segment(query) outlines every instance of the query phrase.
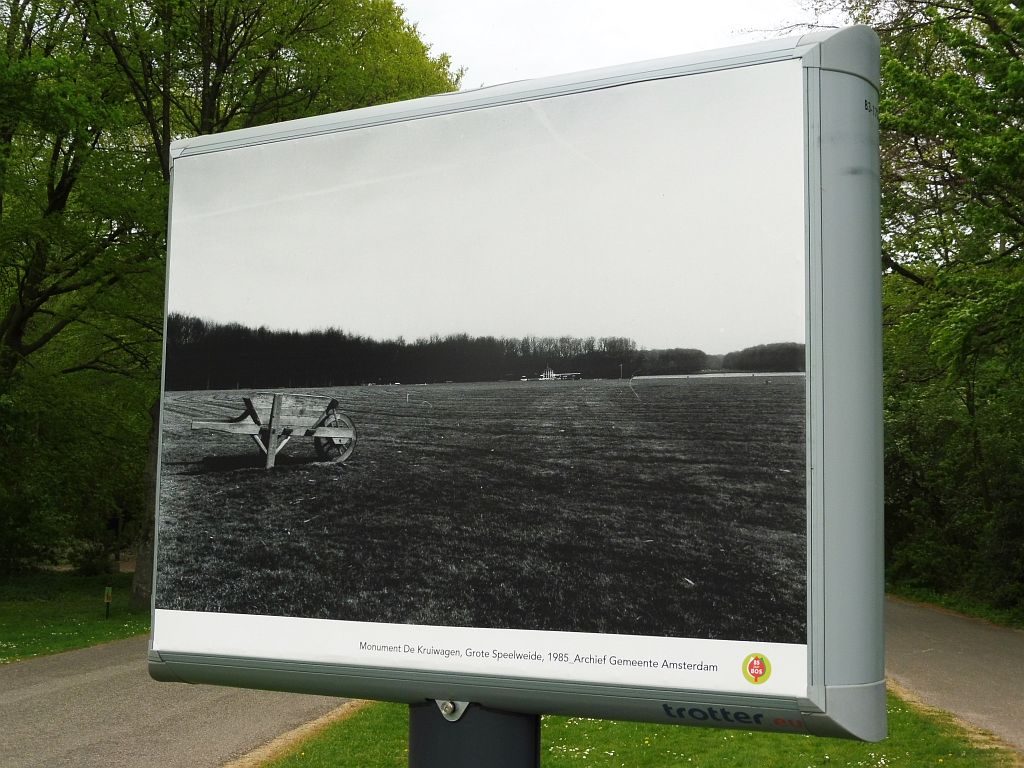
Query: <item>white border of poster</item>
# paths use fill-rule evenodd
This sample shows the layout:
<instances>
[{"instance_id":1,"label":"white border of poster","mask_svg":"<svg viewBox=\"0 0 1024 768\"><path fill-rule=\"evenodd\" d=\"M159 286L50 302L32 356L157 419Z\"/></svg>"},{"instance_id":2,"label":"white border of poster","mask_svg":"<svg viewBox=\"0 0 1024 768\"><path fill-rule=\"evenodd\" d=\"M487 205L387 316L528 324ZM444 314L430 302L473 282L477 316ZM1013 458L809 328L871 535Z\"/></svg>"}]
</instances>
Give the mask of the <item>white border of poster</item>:
<instances>
[{"instance_id":1,"label":"white border of poster","mask_svg":"<svg viewBox=\"0 0 1024 768\"><path fill-rule=\"evenodd\" d=\"M211 654L232 657L276 658L287 648L288 658L301 662L390 667L414 670L506 676L540 680L584 682L746 694L753 684L743 676L743 659L757 653L770 660L772 673L758 688L765 695L797 697L806 691L807 647L795 644L648 637L642 636L456 627L416 626L297 618L157 610L157 620L161 623L160 648L177 653Z\"/></svg>"}]
</instances>

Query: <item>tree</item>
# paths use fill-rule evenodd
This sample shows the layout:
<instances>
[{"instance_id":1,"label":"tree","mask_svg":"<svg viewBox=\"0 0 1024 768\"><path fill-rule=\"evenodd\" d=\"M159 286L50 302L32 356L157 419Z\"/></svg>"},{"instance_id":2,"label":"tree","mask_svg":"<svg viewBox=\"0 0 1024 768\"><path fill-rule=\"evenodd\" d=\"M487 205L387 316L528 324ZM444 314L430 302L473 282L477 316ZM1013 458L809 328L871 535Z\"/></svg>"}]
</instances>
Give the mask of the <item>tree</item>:
<instances>
[{"instance_id":1,"label":"tree","mask_svg":"<svg viewBox=\"0 0 1024 768\"><path fill-rule=\"evenodd\" d=\"M22 534L0 537L0 567L14 567L81 536L100 536L85 523L151 495L142 485L145 404L155 398L159 368L169 148L174 139L453 89L461 76L444 56L433 57L391 0L311 0L302 4L277 0L139 0L7 0L0 9L5 32L0 53L0 406L5 440L0 445L0 525ZM62 424L101 412L110 430L71 430ZM76 498L56 491L58 478L86 477L91 467L92 493L68 481L62 486L82 490ZM92 458L106 455L110 465L132 465L131 472L103 472ZM89 512L90 501L103 500L104 513ZM141 492L119 495L125 484Z\"/></svg>"},{"instance_id":2,"label":"tree","mask_svg":"<svg viewBox=\"0 0 1024 768\"><path fill-rule=\"evenodd\" d=\"M858 0L839 4L853 19L874 25L883 39L883 85L881 99L887 439L887 543L891 579L947 591L965 591L977 599L1024 612L1024 535L1018 521L1024 498L1019 466L1024 466L1024 431L1019 429L1024 397L1024 160L1021 127L1024 122L1024 16L1018 3L1007 0Z\"/></svg>"},{"instance_id":3,"label":"tree","mask_svg":"<svg viewBox=\"0 0 1024 768\"><path fill-rule=\"evenodd\" d=\"M123 84L99 66L89 44L73 32L75 14L68 4L11 0L2 13L7 29L0 74L6 97L0 108L0 394L9 394L19 368L47 346L64 337L72 326L92 329L76 358L66 359L66 372L98 368L119 372L151 364L156 312L120 312L127 303L143 298L143 305L157 298L153 276L160 265L153 252L160 239L153 231L152 210L138 203L154 191L147 174L147 159L133 148L133 129L125 117ZM106 323L113 315L119 317L115 328Z\"/></svg>"},{"instance_id":4,"label":"tree","mask_svg":"<svg viewBox=\"0 0 1024 768\"><path fill-rule=\"evenodd\" d=\"M121 0L79 0L76 4L87 20L90 33L105 46L129 87L166 180L169 176L169 144L185 135L202 135L457 89L462 72L452 70L448 56L433 57L392 0L309 0L299 3L282 0L148 0L126 3Z\"/></svg>"},{"instance_id":5,"label":"tree","mask_svg":"<svg viewBox=\"0 0 1024 768\"><path fill-rule=\"evenodd\" d=\"M30 560L63 552L81 535L91 536L114 519L123 519L126 475L120 471L121 448L133 445L131 419L120 412L138 375L151 375L157 366L162 260L153 256L159 232L152 207L144 203L155 191L146 154L139 152L122 82L104 67L85 38L71 3L11 0L0 9L5 31L0 52L0 269L0 411L5 429L0 448L0 570L10 570ZM101 444L114 433L119 445Z\"/></svg>"},{"instance_id":6,"label":"tree","mask_svg":"<svg viewBox=\"0 0 1024 768\"><path fill-rule=\"evenodd\" d=\"M759 345L728 353L723 357L722 366L726 370L771 372L797 372L805 370L805 344L796 342L780 342Z\"/></svg>"}]
</instances>

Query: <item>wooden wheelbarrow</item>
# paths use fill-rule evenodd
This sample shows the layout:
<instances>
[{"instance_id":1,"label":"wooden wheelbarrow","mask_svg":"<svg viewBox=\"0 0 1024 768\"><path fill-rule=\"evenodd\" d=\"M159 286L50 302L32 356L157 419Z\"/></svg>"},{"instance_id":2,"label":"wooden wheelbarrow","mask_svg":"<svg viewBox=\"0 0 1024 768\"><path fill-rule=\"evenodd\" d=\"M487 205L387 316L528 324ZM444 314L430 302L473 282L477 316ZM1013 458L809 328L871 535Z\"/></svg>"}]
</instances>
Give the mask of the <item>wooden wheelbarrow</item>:
<instances>
[{"instance_id":1,"label":"wooden wheelbarrow","mask_svg":"<svg viewBox=\"0 0 1024 768\"><path fill-rule=\"evenodd\" d=\"M329 397L301 394L259 393L251 397L243 397L244 409L240 415L226 421L193 420L191 424L193 430L203 429L250 436L265 456L267 470L274 466L277 453L294 437L312 437L317 455L324 461L345 462L355 449L356 429L350 417L342 412L337 400Z\"/></svg>"}]
</instances>

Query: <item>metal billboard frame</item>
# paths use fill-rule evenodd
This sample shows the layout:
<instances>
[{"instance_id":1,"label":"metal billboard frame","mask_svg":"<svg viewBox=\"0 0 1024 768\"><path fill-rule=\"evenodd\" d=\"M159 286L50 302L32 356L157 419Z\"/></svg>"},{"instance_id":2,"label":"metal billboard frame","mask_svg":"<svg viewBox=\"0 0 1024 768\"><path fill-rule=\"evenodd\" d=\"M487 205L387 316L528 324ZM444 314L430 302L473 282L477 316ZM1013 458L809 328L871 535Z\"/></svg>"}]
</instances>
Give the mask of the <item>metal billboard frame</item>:
<instances>
[{"instance_id":1,"label":"metal billboard frame","mask_svg":"<svg viewBox=\"0 0 1024 768\"><path fill-rule=\"evenodd\" d=\"M419 703L428 700L471 702L514 712L566 714L658 722L753 728L872 740L883 739L886 729L883 637L881 360L878 124L879 44L874 32L865 27L850 27L750 45L428 98L174 142L171 161L198 155L566 95L636 83L795 60L802 63L804 90L808 382L808 686L805 696L780 697L488 675L302 662L296 660L174 651L150 647L149 672L156 680L214 684Z\"/></svg>"}]
</instances>

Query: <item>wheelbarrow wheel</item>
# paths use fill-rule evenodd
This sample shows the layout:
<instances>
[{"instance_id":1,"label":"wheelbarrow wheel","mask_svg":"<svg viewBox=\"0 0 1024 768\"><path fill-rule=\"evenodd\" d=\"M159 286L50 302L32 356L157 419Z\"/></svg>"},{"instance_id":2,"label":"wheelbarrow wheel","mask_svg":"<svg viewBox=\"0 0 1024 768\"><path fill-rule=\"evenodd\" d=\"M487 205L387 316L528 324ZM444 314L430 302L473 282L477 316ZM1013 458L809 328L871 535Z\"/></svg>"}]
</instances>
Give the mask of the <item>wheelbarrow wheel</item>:
<instances>
[{"instance_id":1,"label":"wheelbarrow wheel","mask_svg":"<svg viewBox=\"0 0 1024 768\"><path fill-rule=\"evenodd\" d=\"M353 437L338 438L330 437L314 437L314 446L317 454L321 460L337 462L343 462L348 459L354 450L356 441L354 423L346 414L332 409L327 413L322 425L324 427L338 427L350 429Z\"/></svg>"}]
</instances>

